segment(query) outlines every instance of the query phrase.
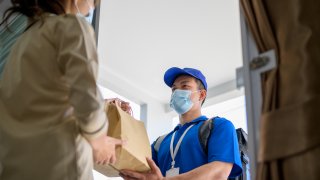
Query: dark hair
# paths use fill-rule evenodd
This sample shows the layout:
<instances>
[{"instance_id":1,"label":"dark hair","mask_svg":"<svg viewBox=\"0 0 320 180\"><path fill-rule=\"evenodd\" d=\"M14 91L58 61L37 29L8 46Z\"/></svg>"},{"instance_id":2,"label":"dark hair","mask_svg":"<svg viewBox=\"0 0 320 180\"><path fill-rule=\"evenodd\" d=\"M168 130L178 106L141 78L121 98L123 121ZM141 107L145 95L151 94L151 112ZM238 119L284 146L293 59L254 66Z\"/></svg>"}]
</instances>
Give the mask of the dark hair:
<instances>
[{"instance_id":1,"label":"dark hair","mask_svg":"<svg viewBox=\"0 0 320 180\"><path fill-rule=\"evenodd\" d=\"M42 14L45 13L51 13L59 15L62 14L66 14L64 4L67 0L11 0L12 6L13 7L8 8L4 13L3 20L0 24L1 27L4 24L8 25L8 21L12 15L16 13L20 13L26 16L31 19L31 20L36 21L40 19Z\"/></svg>"},{"instance_id":2,"label":"dark hair","mask_svg":"<svg viewBox=\"0 0 320 180\"><path fill-rule=\"evenodd\" d=\"M195 78L193 79L195 79L198 86L198 89L201 90L205 90L205 88L203 84L199 79ZM202 102L201 107L203 105L206 99L206 96ZM191 77L192 77L192 76L191 75Z\"/></svg>"}]
</instances>

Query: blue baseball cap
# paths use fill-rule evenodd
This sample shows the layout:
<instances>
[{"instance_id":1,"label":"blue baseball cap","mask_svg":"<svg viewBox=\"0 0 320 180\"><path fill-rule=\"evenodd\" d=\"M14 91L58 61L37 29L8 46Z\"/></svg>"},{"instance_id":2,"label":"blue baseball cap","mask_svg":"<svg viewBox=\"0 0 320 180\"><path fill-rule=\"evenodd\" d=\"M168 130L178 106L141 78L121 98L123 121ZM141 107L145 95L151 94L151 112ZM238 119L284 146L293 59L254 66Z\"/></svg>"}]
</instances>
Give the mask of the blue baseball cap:
<instances>
[{"instance_id":1,"label":"blue baseball cap","mask_svg":"<svg viewBox=\"0 0 320 180\"><path fill-rule=\"evenodd\" d=\"M201 81L206 91L207 89L207 84L205 76L199 70L192 68L183 68L183 69L176 67L172 67L167 70L164 75L164 81L169 87L173 87L172 86L176 78L181 75L188 75L193 77Z\"/></svg>"}]
</instances>

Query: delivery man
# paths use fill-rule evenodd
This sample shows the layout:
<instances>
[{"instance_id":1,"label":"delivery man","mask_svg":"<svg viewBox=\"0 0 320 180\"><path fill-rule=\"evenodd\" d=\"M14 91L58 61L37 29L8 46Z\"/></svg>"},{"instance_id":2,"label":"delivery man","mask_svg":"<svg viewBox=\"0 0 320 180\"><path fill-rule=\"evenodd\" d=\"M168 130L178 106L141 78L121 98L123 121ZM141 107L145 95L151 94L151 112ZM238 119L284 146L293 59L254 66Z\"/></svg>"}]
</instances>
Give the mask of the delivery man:
<instances>
[{"instance_id":1,"label":"delivery man","mask_svg":"<svg viewBox=\"0 0 320 180\"><path fill-rule=\"evenodd\" d=\"M151 168L150 172L143 173L135 172L128 170L123 170L120 175L127 180L141 179L142 180L158 180L167 179L178 180L182 179L195 180L206 180L211 179L220 180L225 180L229 177L236 177L242 173L240 157L236 132L232 123L224 118L215 118L213 122L213 129L208 140L208 148L206 153L200 145L198 136L199 128L209 118L201 114L201 108L207 94L207 84L205 76L199 70L192 68L184 68L172 67L165 72L164 77L164 81L172 90L170 105L179 115L180 122L163 140L157 152L155 146L157 141L152 144L152 159L146 158Z\"/></svg>"}]
</instances>

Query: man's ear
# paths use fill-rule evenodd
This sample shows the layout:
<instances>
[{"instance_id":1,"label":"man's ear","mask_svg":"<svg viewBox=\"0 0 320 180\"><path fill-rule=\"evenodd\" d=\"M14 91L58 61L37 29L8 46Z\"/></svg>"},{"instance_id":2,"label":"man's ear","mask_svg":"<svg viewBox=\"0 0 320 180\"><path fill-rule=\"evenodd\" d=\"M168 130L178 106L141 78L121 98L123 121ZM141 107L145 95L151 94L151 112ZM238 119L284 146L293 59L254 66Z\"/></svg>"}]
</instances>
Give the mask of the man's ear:
<instances>
[{"instance_id":1,"label":"man's ear","mask_svg":"<svg viewBox=\"0 0 320 180\"><path fill-rule=\"evenodd\" d=\"M201 91L200 89L200 98L199 96L200 99L198 100L203 101L206 97L207 93L206 90L202 89Z\"/></svg>"}]
</instances>

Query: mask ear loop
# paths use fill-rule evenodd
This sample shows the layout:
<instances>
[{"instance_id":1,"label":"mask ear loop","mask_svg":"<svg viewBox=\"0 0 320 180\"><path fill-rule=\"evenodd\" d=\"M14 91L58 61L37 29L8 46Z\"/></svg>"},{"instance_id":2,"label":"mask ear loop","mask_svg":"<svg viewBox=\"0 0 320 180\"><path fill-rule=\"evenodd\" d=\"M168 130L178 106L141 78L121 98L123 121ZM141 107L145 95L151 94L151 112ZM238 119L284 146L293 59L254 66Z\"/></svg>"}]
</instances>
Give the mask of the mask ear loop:
<instances>
[{"instance_id":1,"label":"mask ear loop","mask_svg":"<svg viewBox=\"0 0 320 180\"><path fill-rule=\"evenodd\" d=\"M197 89L199 90L192 91L190 95L189 94L189 98L191 98L191 94L196 92L200 92L200 97L201 95L201 90L203 89ZM199 101L200 103L200 98Z\"/></svg>"},{"instance_id":2,"label":"mask ear loop","mask_svg":"<svg viewBox=\"0 0 320 180\"><path fill-rule=\"evenodd\" d=\"M190 96L191 99L191 94L197 92L201 92L201 89L197 89L199 90L192 91L189 96Z\"/></svg>"}]
</instances>

